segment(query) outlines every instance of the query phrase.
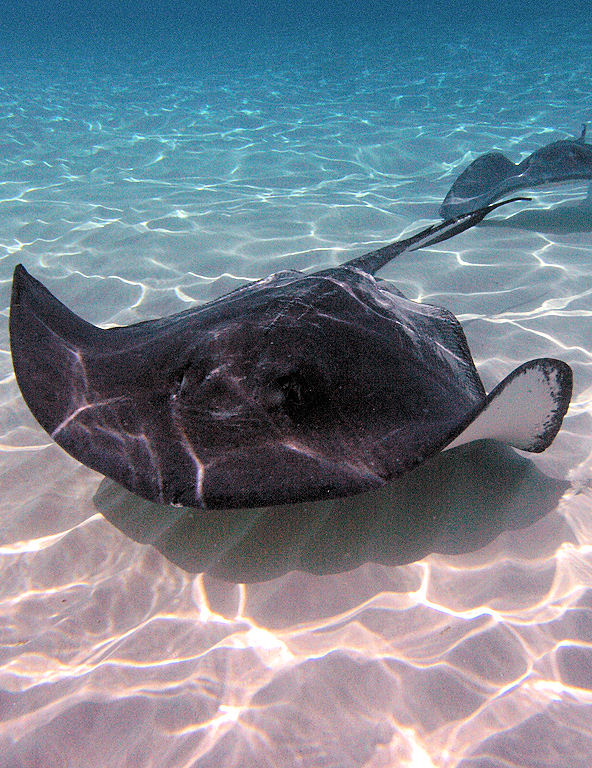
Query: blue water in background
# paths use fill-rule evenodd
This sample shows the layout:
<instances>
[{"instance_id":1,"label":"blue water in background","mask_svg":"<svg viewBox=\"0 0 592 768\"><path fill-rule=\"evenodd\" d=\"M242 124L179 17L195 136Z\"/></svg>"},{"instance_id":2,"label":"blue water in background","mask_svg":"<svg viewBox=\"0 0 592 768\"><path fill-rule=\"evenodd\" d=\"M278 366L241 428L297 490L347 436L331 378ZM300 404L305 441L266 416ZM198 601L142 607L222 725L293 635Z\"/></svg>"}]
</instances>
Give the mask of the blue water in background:
<instances>
[{"instance_id":1,"label":"blue water in background","mask_svg":"<svg viewBox=\"0 0 592 768\"><path fill-rule=\"evenodd\" d=\"M592 749L592 566L591 562L592 218L584 185L535 193L532 205L383 271L409 297L444 305L460 317L487 390L522 361L544 355L566 359L575 370L575 401L552 449L525 465L509 454L468 451L442 460L384 495L310 509L190 518L170 521L171 534L161 534L167 511L123 494L64 454L37 426L19 396L8 351L7 322L12 269L20 262L85 319L102 324L126 324L179 311L281 268L312 270L338 263L436 220L438 207L456 175L478 154L499 148L515 161L552 140L574 136L592 116L592 21L587 3L326 3L53 2L5 0L0 11L0 478L0 766L162 766L453 767L589 768Z\"/></svg>"},{"instance_id":2,"label":"blue water in background","mask_svg":"<svg viewBox=\"0 0 592 768\"><path fill-rule=\"evenodd\" d=\"M214 3L156 0L141 3L95 0L82 5L73 0L46 2L38 0L6 0L2 8L2 31L3 53L6 57L29 55L32 59L43 58L51 52L66 59L76 51L87 58L127 51L132 56L154 53L173 57L184 50L205 47L232 61L238 52L263 59L280 43L286 52L295 47L315 58L319 53L309 44L333 37L334 56L350 56L364 38L373 43L375 59L396 64L400 45L411 45L429 60L464 36L475 43L510 50L540 31L546 35L547 44L541 40L541 57L548 55L551 36L573 32L582 33L589 25L586 2L567 0L558 12L557 3L540 1L527 3L504 0L493 5L486 2L467 3L457 0L447 3L409 2L403 8L385 0L370 3L345 1L280 3L269 0L240 3L229 0Z\"/></svg>"}]
</instances>

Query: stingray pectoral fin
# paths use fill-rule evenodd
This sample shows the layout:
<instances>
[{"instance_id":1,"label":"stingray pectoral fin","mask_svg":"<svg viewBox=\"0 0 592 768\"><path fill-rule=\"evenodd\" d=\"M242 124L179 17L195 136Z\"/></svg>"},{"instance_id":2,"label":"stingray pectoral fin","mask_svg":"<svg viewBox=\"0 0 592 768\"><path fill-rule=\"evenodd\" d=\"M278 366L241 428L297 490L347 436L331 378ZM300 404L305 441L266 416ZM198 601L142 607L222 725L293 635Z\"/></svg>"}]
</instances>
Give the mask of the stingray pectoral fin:
<instances>
[{"instance_id":1,"label":"stingray pectoral fin","mask_svg":"<svg viewBox=\"0 0 592 768\"><path fill-rule=\"evenodd\" d=\"M85 321L74 313L61 302L42 284L30 275L22 265L18 264L14 271L11 304L11 317L14 331L18 323L19 333L24 330L23 326L36 321L45 328L47 332L60 337L66 343L77 344L81 342L92 343L100 336L101 330L92 324Z\"/></svg>"},{"instance_id":2,"label":"stingray pectoral fin","mask_svg":"<svg viewBox=\"0 0 592 768\"><path fill-rule=\"evenodd\" d=\"M490 152L476 158L456 179L440 207L440 215L445 219L454 218L473 211L492 202L512 189L520 186L509 182L517 172L517 166L500 152Z\"/></svg>"},{"instance_id":3,"label":"stingray pectoral fin","mask_svg":"<svg viewBox=\"0 0 592 768\"><path fill-rule=\"evenodd\" d=\"M82 344L92 345L100 335L101 331L72 312L56 298L38 281L28 274L22 265L17 265L14 272L10 317L10 340L13 363L18 383L25 400L39 423L51 434L68 413L71 407L73 386L83 377L80 349Z\"/></svg>"},{"instance_id":4,"label":"stingray pectoral fin","mask_svg":"<svg viewBox=\"0 0 592 768\"><path fill-rule=\"evenodd\" d=\"M530 361L520 366L497 385L487 397L483 407L464 429L446 448L452 448L479 439L495 439L519 449L531 452L541 452L549 446L558 432L570 402L572 391L572 370L566 363L555 359L545 358Z\"/></svg>"},{"instance_id":5,"label":"stingray pectoral fin","mask_svg":"<svg viewBox=\"0 0 592 768\"><path fill-rule=\"evenodd\" d=\"M38 422L62 448L83 464L115 480L137 494L154 501L175 502L192 488L194 502L199 500L195 489L196 465L182 446L161 392L151 387L151 371L159 368L159 348L164 347L164 356L171 352L154 333L154 326L151 321L124 328L100 329L87 322L73 313L20 265L15 268L10 315L10 342L16 378L25 401Z\"/></svg>"}]
</instances>

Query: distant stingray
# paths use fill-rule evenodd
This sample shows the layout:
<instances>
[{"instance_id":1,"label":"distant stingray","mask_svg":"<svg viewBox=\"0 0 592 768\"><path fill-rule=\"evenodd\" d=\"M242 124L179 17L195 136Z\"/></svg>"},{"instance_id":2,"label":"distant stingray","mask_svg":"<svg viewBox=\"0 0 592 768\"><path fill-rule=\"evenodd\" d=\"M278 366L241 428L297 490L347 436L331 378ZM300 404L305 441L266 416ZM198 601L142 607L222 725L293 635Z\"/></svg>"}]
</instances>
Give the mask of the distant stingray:
<instances>
[{"instance_id":1,"label":"distant stingray","mask_svg":"<svg viewBox=\"0 0 592 768\"><path fill-rule=\"evenodd\" d=\"M566 363L545 357L522 364L487 396L458 321L447 309L411 301L373 274L397 255L444 240L480 222L499 202L332 268L312 274L286 270L173 316L124 327L100 329L77 317L19 265L15 268L10 317L11 350L18 384L31 412L52 438L75 458L149 500L165 504L217 508L256 507L352 495L380 487L445 448L489 436L526 451L542 451L553 441L572 397L572 372Z\"/></svg>"},{"instance_id":2,"label":"distant stingray","mask_svg":"<svg viewBox=\"0 0 592 768\"><path fill-rule=\"evenodd\" d=\"M518 164L512 163L502 152L490 152L476 158L458 177L447 194L440 208L440 215L445 219L457 217L476 210L516 190L563 182L592 179L592 145L585 143L586 126L584 125L579 138L556 141L538 149Z\"/></svg>"}]
</instances>

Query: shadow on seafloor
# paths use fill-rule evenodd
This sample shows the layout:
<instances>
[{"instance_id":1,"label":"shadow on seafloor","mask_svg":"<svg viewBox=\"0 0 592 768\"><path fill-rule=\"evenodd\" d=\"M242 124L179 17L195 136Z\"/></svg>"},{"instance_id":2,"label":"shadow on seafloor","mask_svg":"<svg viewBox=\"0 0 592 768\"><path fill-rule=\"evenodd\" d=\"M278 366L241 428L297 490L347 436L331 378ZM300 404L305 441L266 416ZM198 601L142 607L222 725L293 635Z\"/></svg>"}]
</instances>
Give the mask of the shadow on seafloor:
<instances>
[{"instance_id":1,"label":"shadow on seafloor","mask_svg":"<svg viewBox=\"0 0 592 768\"><path fill-rule=\"evenodd\" d=\"M109 522L134 541L154 546L166 559L190 573L206 572L223 580L239 583L269 580L296 569L322 575L347 571L369 562L395 566L417 561L431 553L460 554L480 549L505 531L529 526L555 509L570 483L546 476L527 458L498 443L481 441L439 454L421 466L381 489L348 498L253 509L212 511L159 505L142 499L107 478L102 481L94 497L95 506Z\"/></svg>"},{"instance_id":2,"label":"shadow on seafloor","mask_svg":"<svg viewBox=\"0 0 592 768\"><path fill-rule=\"evenodd\" d=\"M477 226L482 227L509 227L528 231L555 234L565 234L577 232L592 232L592 187L586 198L576 204L571 202L555 205L549 208L533 208L522 210L504 219L486 220Z\"/></svg>"}]
</instances>

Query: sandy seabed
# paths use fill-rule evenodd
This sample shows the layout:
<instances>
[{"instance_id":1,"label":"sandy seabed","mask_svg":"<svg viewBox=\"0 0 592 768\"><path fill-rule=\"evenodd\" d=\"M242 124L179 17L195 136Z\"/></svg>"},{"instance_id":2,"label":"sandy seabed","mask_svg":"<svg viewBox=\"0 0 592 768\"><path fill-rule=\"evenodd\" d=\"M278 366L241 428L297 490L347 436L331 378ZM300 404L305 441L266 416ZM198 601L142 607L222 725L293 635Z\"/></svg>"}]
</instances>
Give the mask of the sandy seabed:
<instances>
[{"instance_id":1,"label":"sandy seabed","mask_svg":"<svg viewBox=\"0 0 592 768\"><path fill-rule=\"evenodd\" d=\"M283 268L311 270L335 264L431 223L454 177L478 154L496 148L517 161L545 143L577 134L592 109L588 60L573 38L542 54L538 40L441 46L429 55L410 46L388 62L362 43L350 57L339 56L332 40L319 40L314 57L282 45L261 57L209 58L207 68L149 60L3 63L0 93L0 269L2 338L0 342L0 768L148 767L465 768L589 768L592 751L592 209L585 184L535 191L531 202L507 208L464 235L393 263L381 273L411 298L446 306L460 318L487 390L522 361L541 356L559 357L574 367L574 397L562 430L550 450L529 458L495 446L475 445L446 453L385 491L339 502L232 513L192 513L144 503L70 458L37 425L22 400L12 371L7 328L12 269L20 262L64 302L94 324L125 324L178 311Z\"/></svg>"}]
</instances>

